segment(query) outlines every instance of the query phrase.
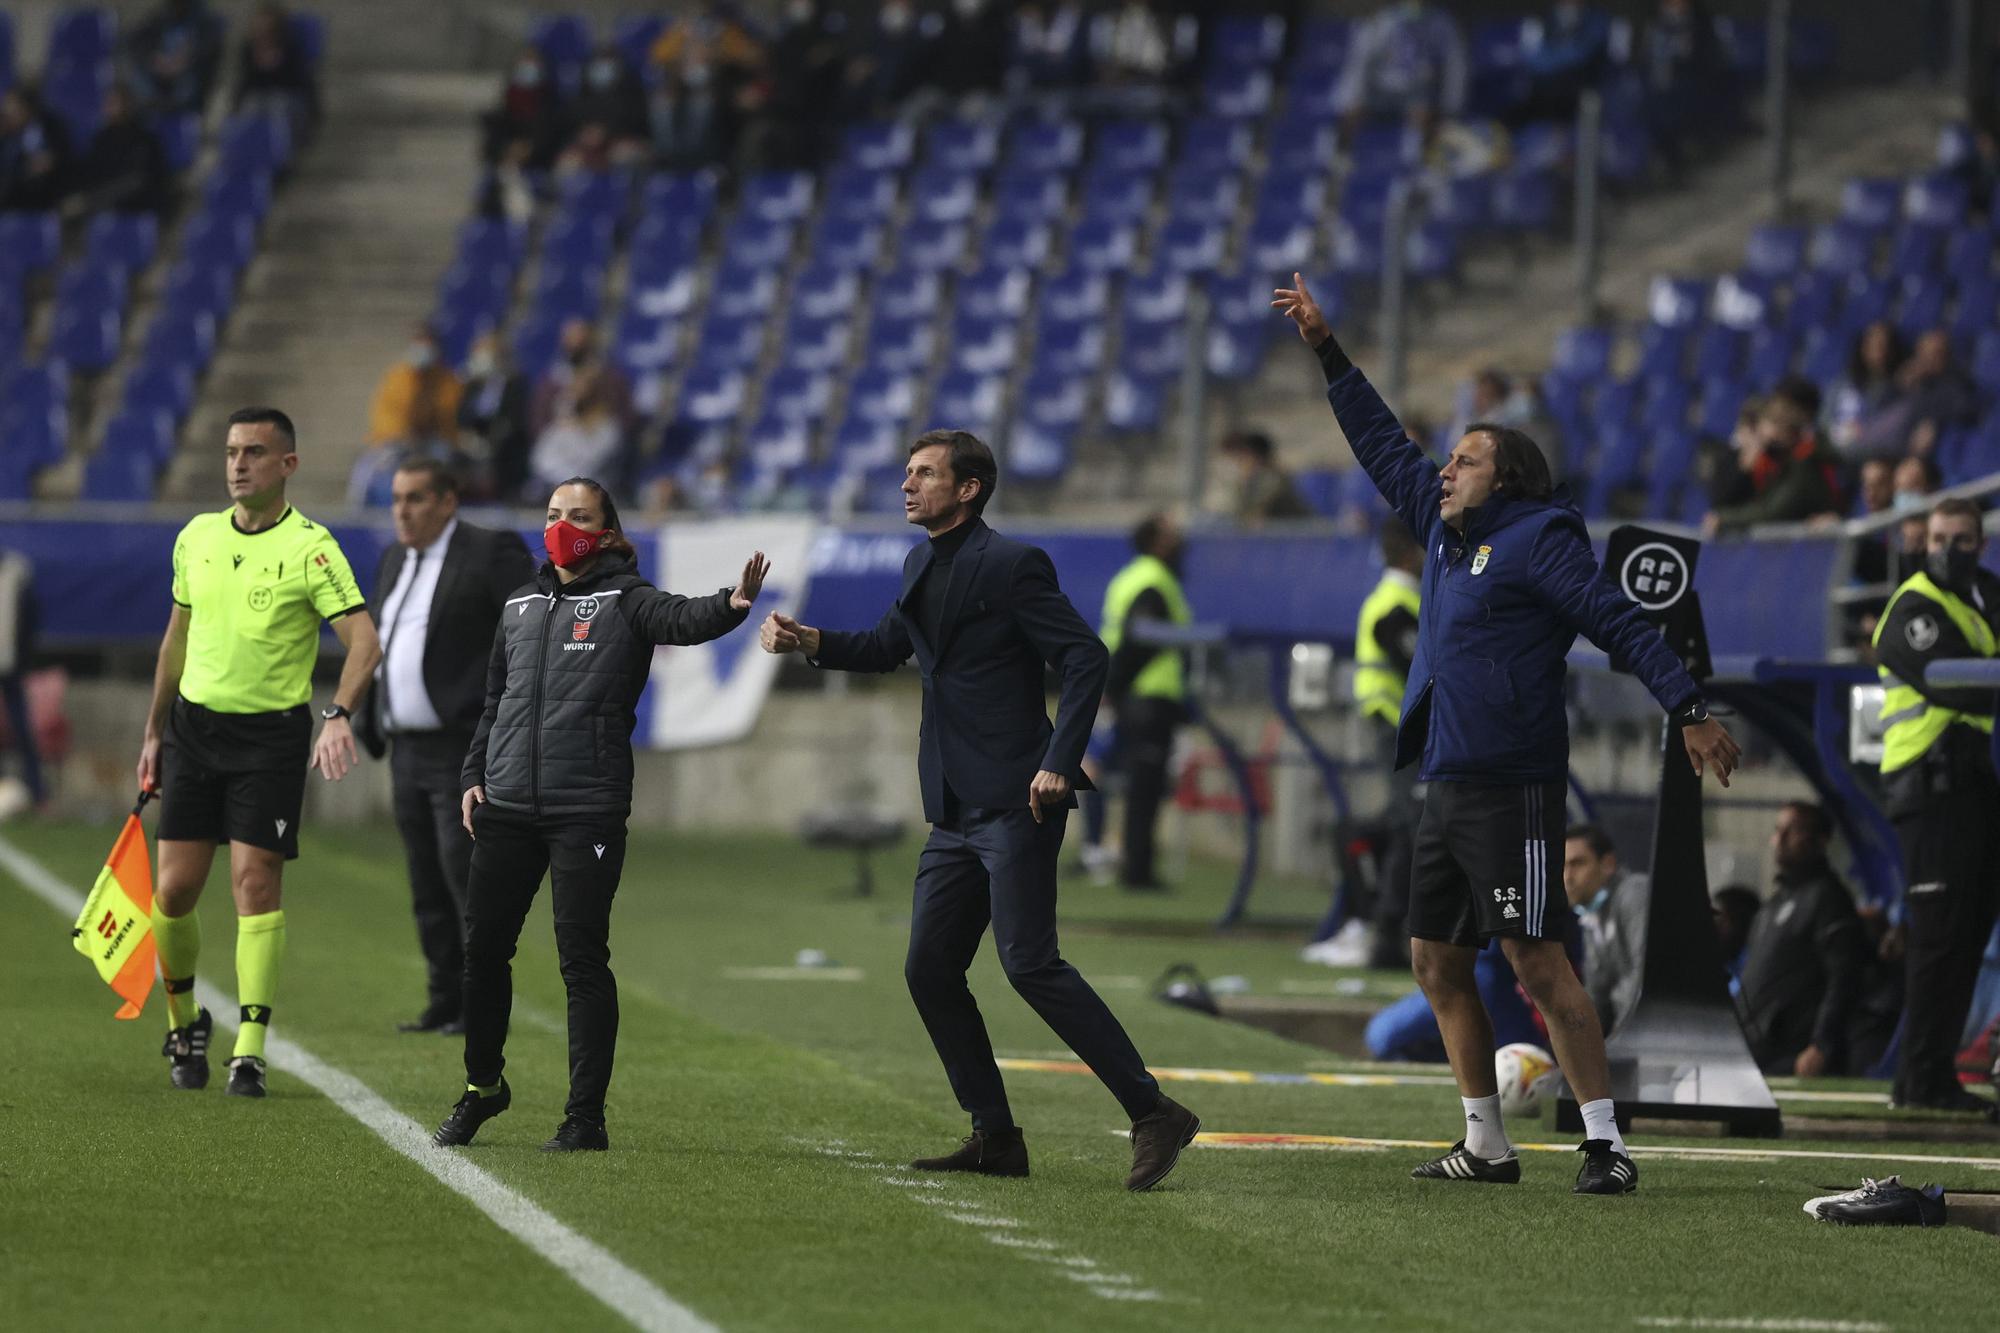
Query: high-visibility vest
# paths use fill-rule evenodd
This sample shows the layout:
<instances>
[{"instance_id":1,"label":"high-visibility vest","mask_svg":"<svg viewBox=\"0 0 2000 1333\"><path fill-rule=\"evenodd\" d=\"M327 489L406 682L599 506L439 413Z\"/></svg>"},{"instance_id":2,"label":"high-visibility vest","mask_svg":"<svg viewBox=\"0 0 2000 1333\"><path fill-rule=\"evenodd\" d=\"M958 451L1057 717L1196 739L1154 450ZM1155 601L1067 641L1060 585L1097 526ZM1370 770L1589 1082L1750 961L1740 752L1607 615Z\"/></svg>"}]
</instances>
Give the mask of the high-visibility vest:
<instances>
[{"instance_id":1,"label":"high-visibility vest","mask_svg":"<svg viewBox=\"0 0 2000 1333\"><path fill-rule=\"evenodd\" d=\"M1394 610L1405 610L1413 617L1419 614L1421 597L1415 580L1393 569L1388 571L1362 604L1356 632L1356 670L1354 674L1354 697L1365 716L1378 717L1392 726L1398 725L1406 681L1390 664L1377 640L1376 631L1380 621Z\"/></svg>"},{"instance_id":2,"label":"high-visibility vest","mask_svg":"<svg viewBox=\"0 0 2000 1333\"><path fill-rule=\"evenodd\" d=\"M1882 772L1888 775L1918 761L1953 723L1967 725L1991 735L1994 719L1935 706L1916 689L1885 667L1877 667L1885 692L1880 718L1884 726ZM1925 572L1916 573L1897 588L1878 623L1874 638L1877 645L1896 603L1908 594L1935 602L1980 656L1991 657L1996 653L1995 632L1978 610L1956 595L1938 586Z\"/></svg>"},{"instance_id":3,"label":"high-visibility vest","mask_svg":"<svg viewBox=\"0 0 2000 1333\"><path fill-rule=\"evenodd\" d=\"M1179 579L1168 565L1152 555L1139 555L1114 577L1106 590L1100 635L1108 649L1114 654L1119 650L1130 608L1143 592L1156 589L1167 603L1169 621L1180 626L1192 623L1192 614ZM1136 676L1130 691L1133 696L1181 701L1185 698L1185 680L1182 654L1176 650L1160 650Z\"/></svg>"}]
</instances>

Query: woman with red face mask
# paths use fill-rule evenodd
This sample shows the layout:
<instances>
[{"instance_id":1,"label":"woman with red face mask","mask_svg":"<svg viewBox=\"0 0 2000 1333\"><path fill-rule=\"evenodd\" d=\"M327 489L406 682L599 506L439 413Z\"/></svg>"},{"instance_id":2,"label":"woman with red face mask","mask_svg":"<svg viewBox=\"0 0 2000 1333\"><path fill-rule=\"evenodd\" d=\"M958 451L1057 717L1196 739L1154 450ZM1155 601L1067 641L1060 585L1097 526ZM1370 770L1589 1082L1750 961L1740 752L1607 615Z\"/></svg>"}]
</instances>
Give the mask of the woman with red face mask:
<instances>
[{"instance_id":1,"label":"woman with red face mask","mask_svg":"<svg viewBox=\"0 0 2000 1333\"><path fill-rule=\"evenodd\" d=\"M571 1086L564 1119L544 1151L605 1150L604 1100L611 1073L619 1012L608 950L609 913L623 864L633 773L631 742L637 700L650 674L656 644L692 645L717 638L742 624L770 567L760 551L745 564L739 584L697 599L664 592L642 578L609 493L596 481L574 477L556 487L547 510L544 541L549 560L504 608L490 663L486 706L463 768L465 826L475 841L469 876L464 1004L467 1091L432 1137L441 1147L467 1144L482 1123L508 1108L512 1094L501 1072L511 998L510 964L527 912L545 873L551 877L556 939L568 999Z\"/></svg>"}]
</instances>

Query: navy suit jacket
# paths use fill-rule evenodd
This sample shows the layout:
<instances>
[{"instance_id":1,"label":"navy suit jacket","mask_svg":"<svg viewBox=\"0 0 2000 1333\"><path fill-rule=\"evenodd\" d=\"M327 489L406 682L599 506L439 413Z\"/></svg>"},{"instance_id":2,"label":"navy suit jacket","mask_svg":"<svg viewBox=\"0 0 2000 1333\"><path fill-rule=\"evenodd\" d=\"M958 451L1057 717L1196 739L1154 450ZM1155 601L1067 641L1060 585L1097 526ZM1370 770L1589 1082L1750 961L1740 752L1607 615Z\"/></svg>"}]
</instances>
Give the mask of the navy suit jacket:
<instances>
[{"instance_id":1,"label":"navy suit jacket","mask_svg":"<svg viewBox=\"0 0 2000 1333\"><path fill-rule=\"evenodd\" d=\"M946 783L964 808L1027 809L1031 780L1041 769L1066 775L1078 791L1092 788L1080 767L1109 669L1109 652L1060 589L1052 562L1041 549L1005 538L974 517L973 531L951 564L938 644L926 641L913 591L932 561L928 539L912 550L905 563L901 594L874 629L854 632L822 630L814 665L839 670L889 672L914 656L923 681L923 707L919 743L919 773L926 819L933 824L944 820ZM1046 716L1045 669L1057 671L1062 682L1055 724Z\"/></svg>"}]
</instances>

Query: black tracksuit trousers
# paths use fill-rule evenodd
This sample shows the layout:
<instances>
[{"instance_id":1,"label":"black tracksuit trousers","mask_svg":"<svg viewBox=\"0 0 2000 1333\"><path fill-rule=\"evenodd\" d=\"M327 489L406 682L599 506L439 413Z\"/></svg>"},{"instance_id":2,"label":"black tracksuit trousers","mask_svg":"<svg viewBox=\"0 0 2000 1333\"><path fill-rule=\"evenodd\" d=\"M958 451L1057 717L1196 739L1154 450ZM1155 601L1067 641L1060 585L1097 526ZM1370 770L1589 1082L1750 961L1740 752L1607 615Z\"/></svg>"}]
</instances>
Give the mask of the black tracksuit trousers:
<instances>
[{"instance_id":1,"label":"black tracksuit trousers","mask_svg":"<svg viewBox=\"0 0 2000 1333\"><path fill-rule=\"evenodd\" d=\"M1956 1088L1955 1058L2000 904L2000 829L1994 819L2000 788L1985 784L1971 790L1935 795L1922 811L1895 820L1905 862L1906 983L1904 1024L1895 1088L1898 1097L1922 1101Z\"/></svg>"},{"instance_id":2,"label":"black tracksuit trousers","mask_svg":"<svg viewBox=\"0 0 2000 1333\"><path fill-rule=\"evenodd\" d=\"M615 981L609 965L609 918L625 855L626 829L622 815L538 817L502 810L488 803L475 806L473 820L475 836L469 880L464 982L465 1064L468 1083L488 1087L500 1081L512 1002L511 963L525 919L545 873L551 877L556 943L566 989L571 1089L564 1113L601 1121L612 1070L619 1016Z\"/></svg>"}]
</instances>

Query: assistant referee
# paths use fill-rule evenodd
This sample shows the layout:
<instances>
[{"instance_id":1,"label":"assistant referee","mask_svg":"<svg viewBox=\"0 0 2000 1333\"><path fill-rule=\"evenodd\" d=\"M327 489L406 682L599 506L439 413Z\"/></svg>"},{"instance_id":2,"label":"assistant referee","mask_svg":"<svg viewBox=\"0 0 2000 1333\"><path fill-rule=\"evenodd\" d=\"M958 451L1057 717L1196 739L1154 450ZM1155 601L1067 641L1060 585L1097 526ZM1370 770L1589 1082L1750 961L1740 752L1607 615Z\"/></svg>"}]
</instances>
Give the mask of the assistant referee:
<instances>
[{"instance_id":1,"label":"assistant referee","mask_svg":"<svg viewBox=\"0 0 2000 1333\"><path fill-rule=\"evenodd\" d=\"M238 918L236 961L240 1022L226 1092L259 1098L265 1094L265 1045L286 936L281 894L283 862L295 858L308 759L329 780L339 780L357 761L348 719L381 658L376 633L349 565L331 534L286 503L286 483L299 466L293 423L276 408L241 409L228 417L225 478L232 506L195 517L178 535L173 549L172 612L159 657L137 776L142 790L159 790L158 884L151 918L172 1025L163 1048L173 1087L195 1091L206 1086L212 1017L193 994L202 933L195 910L220 841L230 845L230 881ZM322 619L331 623L348 654L316 745L307 708Z\"/></svg>"}]
</instances>

